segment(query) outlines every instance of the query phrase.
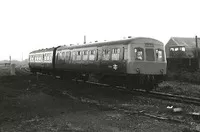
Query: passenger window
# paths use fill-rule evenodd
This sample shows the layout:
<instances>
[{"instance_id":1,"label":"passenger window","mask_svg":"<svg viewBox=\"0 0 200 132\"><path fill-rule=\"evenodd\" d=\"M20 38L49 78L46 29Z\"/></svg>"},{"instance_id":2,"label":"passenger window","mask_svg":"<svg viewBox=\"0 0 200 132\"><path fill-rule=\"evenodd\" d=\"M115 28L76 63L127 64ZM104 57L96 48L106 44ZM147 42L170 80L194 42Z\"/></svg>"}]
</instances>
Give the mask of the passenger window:
<instances>
[{"instance_id":1,"label":"passenger window","mask_svg":"<svg viewBox=\"0 0 200 132\"><path fill-rule=\"evenodd\" d=\"M112 50L112 58L111 56L112 60L119 60L120 50L119 48L116 48Z\"/></svg>"},{"instance_id":2,"label":"passenger window","mask_svg":"<svg viewBox=\"0 0 200 132\"><path fill-rule=\"evenodd\" d=\"M44 61L46 61L46 53L44 56Z\"/></svg>"},{"instance_id":3,"label":"passenger window","mask_svg":"<svg viewBox=\"0 0 200 132\"><path fill-rule=\"evenodd\" d=\"M65 61L66 63L69 59L70 61L70 53L72 52L66 52Z\"/></svg>"},{"instance_id":4,"label":"passenger window","mask_svg":"<svg viewBox=\"0 0 200 132\"><path fill-rule=\"evenodd\" d=\"M76 52L72 52L72 60L75 60L76 58Z\"/></svg>"},{"instance_id":5,"label":"passenger window","mask_svg":"<svg viewBox=\"0 0 200 132\"><path fill-rule=\"evenodd\" d=\"M86 50L84 51L83 52L83 60L87 60L88 58L88 51Z\"/></svg>"},{"instance_id":6,"label":"passenger window","mask_svg":"<svg viewBox=\"0 0 200 132\"><path fill-rule=\"evenodd\" d=\"M49 60L50 61L52 61L52 57L50 53Z\"/></svg>"},{"instance_id":7,"label":"passenger window","mask_svg":"<svg viewBox=\"0 0 200 132\"><path fill-rule=\"evenodd\" d=\"M134 52L135 50L135 60L144 60L144 52L143 48L135 48Z\"/></svg>"},{"instance_id":8,"label":"passenger window","mask_svg":"<svg viewBox=\"0 0 200 132\"><path fill-rule=\"evenodd\" d=\"M77 51L77 55L76 60L81 60L81 51Z\"/></svg>"},{"instance_id":9,"label":"passenger window","mask_svg":"<svg viewBox=\"0 0 200 132\"><path fill-rule=\"evenodd\" d=\"M62 52L61 57L62 60L65 60L65 52ZM48 54L49 56L50 58L50 54ZM49 58L49 60L50 60L50 59Z\"/></svg>"},{"instance_id":10,"label":"passenger window","mask_svg":"<svg viewBox=\"0 0 200 132\"><path fill-rule=\"evenodd\" d=\"M104 49L103 52L102 56L102 60L109 60L110 58L110 51L108 49Z\"/></svg>"},{"instance_id":11,"label":"passenger window","mask_svg":"<svg viewBox=\"0 0 200 132\"><path fill-rule=\"evenodd\" d=\"M49 55L49 61L53 60L52 59L52 54L51 53L47 54ZM65 55L65 54L66 53L62 54ZM63 58L64 60L64 55Z\"/></svg>"},{"instance_id":12,"label":"passenger window","mask_svg":"<svg viewBox=\"0 0 200 132\"><path fill-rule=\"evenodd\" d=\"M164 59L163 52L164 54L163 50L159 49L156 49L156 61L164 61Z\"/></svg>"},{"instance_id":13,"label":"passenger window","mask_svg":"<svg viewBox=\"0 0 200 132\"><path fill-rule=\"evenodd\" d=\"M89 60L95 60L95 52L96 54L95 50L91 50L89 53Z\"/></svg>"},{"instance_id":14,"label":"passenger window","mask_svg":"<svg viewBox=\"0 0 200 132\"><path fill-rule=\"evenodd\" d=\"M155 61L154 53L154 49L151 49L147 48L146 50L145 48L146 54L146 60L149 61Z\"/></svg>"}]
</instances>

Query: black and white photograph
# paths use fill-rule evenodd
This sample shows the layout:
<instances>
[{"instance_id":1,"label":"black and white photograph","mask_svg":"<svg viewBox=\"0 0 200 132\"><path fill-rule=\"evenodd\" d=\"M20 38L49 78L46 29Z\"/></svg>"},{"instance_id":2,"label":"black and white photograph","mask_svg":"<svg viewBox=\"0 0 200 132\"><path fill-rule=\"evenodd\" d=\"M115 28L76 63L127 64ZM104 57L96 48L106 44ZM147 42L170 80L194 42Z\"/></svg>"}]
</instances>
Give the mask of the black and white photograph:
<instances>
[{"instance_id":1,"label":"black and white photograph","mask_svg":"<svg viewBox=\"0 0 200 132\"><path fill-rule=\"evenodd\" d=\"M0 0L0 132L200 132L200 7L200 1L196 0L56 0Z\"/></svg>"}]
</instances>

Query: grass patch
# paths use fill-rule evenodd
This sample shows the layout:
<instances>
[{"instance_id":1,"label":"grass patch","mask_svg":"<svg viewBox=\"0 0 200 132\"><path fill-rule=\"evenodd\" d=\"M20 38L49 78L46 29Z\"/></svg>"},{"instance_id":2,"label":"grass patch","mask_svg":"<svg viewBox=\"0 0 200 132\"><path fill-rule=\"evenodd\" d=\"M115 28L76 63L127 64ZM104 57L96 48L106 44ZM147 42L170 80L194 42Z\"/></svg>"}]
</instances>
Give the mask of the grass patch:
<instances>
[{"instance_id":1,"label":"grass patch","mask_svg":"<svg viewBox=\"0 0 200 132\"><path fill-rule=\"evenodd\" d=\"M187 82L196 84L200 84L200 70L194 71L189 71L182 69L178 70L180 71L173 71L175 72L169 71L168 70L167 75L166 80L170 81L173 80L184 82Z\"/></svg>"}]
</instances>

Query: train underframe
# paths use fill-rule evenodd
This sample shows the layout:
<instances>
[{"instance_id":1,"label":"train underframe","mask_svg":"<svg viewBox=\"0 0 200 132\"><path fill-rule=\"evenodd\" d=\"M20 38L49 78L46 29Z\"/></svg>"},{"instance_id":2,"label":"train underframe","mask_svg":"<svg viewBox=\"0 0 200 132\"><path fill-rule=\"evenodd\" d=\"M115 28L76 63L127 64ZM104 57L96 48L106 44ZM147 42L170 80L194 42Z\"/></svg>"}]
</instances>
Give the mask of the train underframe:
<instances>
[{"instance_id":1,"label":"train underframe","mask_svg":"<svg viewBox=\"0 0 200 132\"><path fill-rule=\"evenodd\" d=\"M134 75L128 75L127 78L127 87L129 90L138 89L143 89L147 91L150 91L157 88L159 83L160 83L164 80L164 76L162 75L150 75L140 74L136 74Z\"/></svg>"},{"instance_id":2,"label":"train underframe","mask_svg":"<svg viewBox=\"0 0 200 132\"><path fill-rule=\"evenodd\" d=\"M143 89L147 91L150 91L156 88L160 82L164 80L164 75L155 75L137 74L111 74L95 73L83 72L65 71L55 71L51 70L35 69L31 69L31 72L35 73L38 72L45 74L51 74L55 76L60 76L60 78L67 79L73 79L87 81L102 83L108 84L114 86L123 86L130 90L137 89Z\"/></svg>"},{"instance_id":3,"label":"train underframe","mask_svg":"<svg viewBox=\"0 0 200 132\"><path fill-rule=\"evenodd\" d=\"M124 74L120 75L106 74L90 74L88 80L93 81L94 81L111 85L116 86L121 86L125 87L129 90L132 91L134 89L142 89L148 91L150 91L157 88L159 83L160 83L164 80L164 76L162 75L153 75L135 74Z\"/></svg>"}]
</instances>

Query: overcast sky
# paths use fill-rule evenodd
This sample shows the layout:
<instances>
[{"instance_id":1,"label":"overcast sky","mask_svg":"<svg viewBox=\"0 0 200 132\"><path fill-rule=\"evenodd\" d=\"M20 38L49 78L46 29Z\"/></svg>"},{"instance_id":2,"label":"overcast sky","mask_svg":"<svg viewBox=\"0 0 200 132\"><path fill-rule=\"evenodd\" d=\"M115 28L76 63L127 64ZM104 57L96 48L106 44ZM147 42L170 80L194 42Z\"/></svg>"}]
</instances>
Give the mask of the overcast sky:
<instances>
[{"instance_id":1,"label":"overcast sky","mask_svg":"<svg viewBox=\"0 0 200 132\"><path fill-rule=\"evenodd\" d=\"M82 43L85 34L88 42L98 40L98 41L109 40L117 40L127 36L140 37L151 37L159 40L165 43L173 36L180 37L195 37L195 35L200 36L200 1L196 0L0 0L0 60L8 59L10 54L14 60L15 59L22 60L22 53L24 59L28 57L28 53L33 50L61 45Z\"/></svg>"}]
</instances>

